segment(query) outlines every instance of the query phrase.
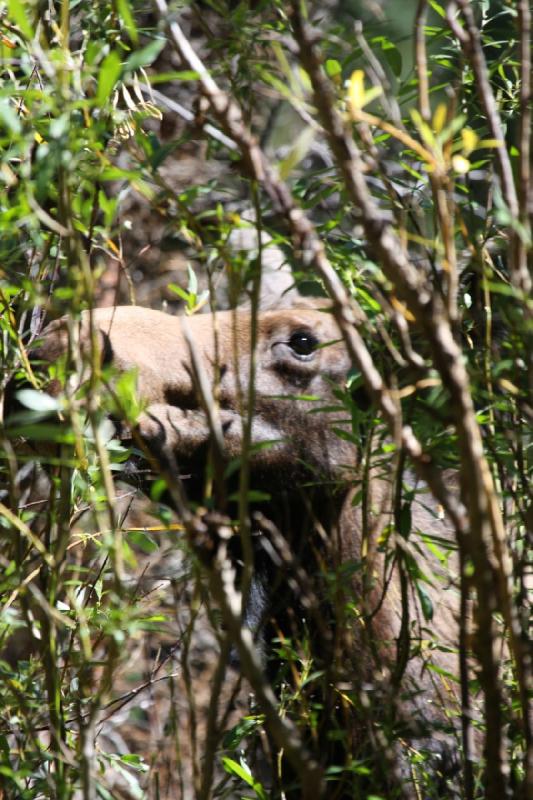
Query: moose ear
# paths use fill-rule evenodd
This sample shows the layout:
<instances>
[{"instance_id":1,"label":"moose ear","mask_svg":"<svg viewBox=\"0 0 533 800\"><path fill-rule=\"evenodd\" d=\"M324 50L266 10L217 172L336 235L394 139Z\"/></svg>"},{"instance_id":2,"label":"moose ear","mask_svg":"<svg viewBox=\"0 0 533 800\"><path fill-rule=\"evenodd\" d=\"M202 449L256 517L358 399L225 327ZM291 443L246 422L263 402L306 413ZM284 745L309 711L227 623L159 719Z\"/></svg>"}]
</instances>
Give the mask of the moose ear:
<instances>
[{"instance_id":1,"label":"moose ear","mask_svg":"<svg viewBox=\"0 0 533 800\"><path fill-rule=\"evenodd\" d=\"M259 301L259 306L261 310L288 308L296 304L300 298L300 294L296 288L292 271L283 251L266 231L261 231L261 291ZM234 229L229 236L228 245L232 253L246 259L251 264L259 255L258 238L258 232L252 221L248 226ZM228 307L231 291L226 279L219 291L218 299L222 307ZM239 307L246 308L249 304L249 293L252 281L248 281L242 288L245 296L240 298Z\"/></svg>"},{"instance_id":2,"label":"moose ear","mask_svg":"<svg viewBox=\"0 0 533 800\"><path fill-rule=\"evenodd\" d=\"M31 352L31 363L52 364L67 353L69 348L69 338L67 318L63 317L50 323L42 332L39 343ZM100 328L97 331L101 362L102 366L113 363L113 349L110 337L106 331ZM82 352L87 352L89 348L89 335L85 321L80 328L80 341ZM46 386L46 391L53 395L57 395L61 388L59 383L55 378Z\"/></svg>"},{"instance_id":3,"label":"moose ear","mask_svg":"<svg viewBox=\"0 0 533 800\"><path fill-rule=\"evenodd\" d=\"M68 319L63 317L50 323L42 332L38 346L31 353L32 360L37 360L52 363L67 352L69 347ZM111 364L113 359L113 350L110 337L107 331L97 325L98 346L100 350L102 365ZM84 312L80 333L80 341L82 352L88 352L90 348L90 336L88 328L88 312Z\"/></svg>"}]
</instances>

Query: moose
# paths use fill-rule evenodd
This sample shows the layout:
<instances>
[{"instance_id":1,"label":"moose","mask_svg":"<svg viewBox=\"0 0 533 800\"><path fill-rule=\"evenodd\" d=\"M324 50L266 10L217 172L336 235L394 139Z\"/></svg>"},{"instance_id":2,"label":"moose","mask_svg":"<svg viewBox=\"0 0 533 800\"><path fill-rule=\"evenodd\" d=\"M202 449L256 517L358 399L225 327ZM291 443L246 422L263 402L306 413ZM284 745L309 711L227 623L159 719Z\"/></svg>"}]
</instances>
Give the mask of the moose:
<instances>
[{"instance_id":1,"label":"moose","mask_svg":"<svg viewBox=\"0 0 533 800\"><path fill-rule=\"evenodd\" d=\"M133 433L122 427L121 437L140 440L151 463L173 474L190 500L201 502L205 464L216 447L225 513L233 517L226 466L241 458L248 435L250 483L262 496L248 508L254 572L246 593L242 624L250 628L267 674L273 681L279 665L275 642L300 642L305 628L314 669L323 673L322 688L312 689L311 702L321 703L334 735L322 729L309 740L324 768L338 755L339 737L349 740L352 758L371 757L384 765L382 786L388 797L402 796L405 767L394 772L391 763L403 751L422 753L440 779L436 796L454 797L458 748L453 722L457 701L449 682L438 676L457 674L458 595L453 574L424 550L423 537L453 546L451 534L429 495L409 473L398 474L384 448L376 464L369 466L362 453L373 449L362 427L353 424L370 413L364 390L344 391L352 365L326 300L259 312L254 322L251 311L226 311L183 318L136 306L97 309L83 314L80 339L86 348L96 332L102 360L120 372L136 369L138 393L146 405ZM36 355L45 362L53 362L68 349L68 326L63 318L48 325ZM410 531L399 531L398 496L404 482L410 486ZM416 593L405 574L406 561L425 577L423 593ZM398 740L391 745L380 733L392 719ZM241 566L244 557L237 532L232 558ZM251 324L256 325L255 359L250 359ZM338 796L354 796L349 780Z\"/></svg>"}]
</instances>

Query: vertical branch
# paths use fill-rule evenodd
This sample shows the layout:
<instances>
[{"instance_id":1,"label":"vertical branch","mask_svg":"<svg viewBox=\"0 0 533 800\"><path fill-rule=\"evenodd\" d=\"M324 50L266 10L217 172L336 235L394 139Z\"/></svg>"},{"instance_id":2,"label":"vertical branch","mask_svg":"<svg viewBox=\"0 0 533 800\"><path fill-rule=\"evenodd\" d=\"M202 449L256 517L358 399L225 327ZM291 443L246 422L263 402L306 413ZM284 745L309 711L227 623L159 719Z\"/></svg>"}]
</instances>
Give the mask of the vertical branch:
<instances>
[{"instance_id":1,"label":"vertical branch","mask_svg":"<svg viewBox=\"0 0 533 800\"><path fill-rule=\"evenodd\" d=\"M249 370L245 413L243 417L243 431L242 454L239 491L239 527L243 553L242 595L246 606L247 599L251 584L254 564L249 515L250 465L253 417L255 404L255 388L258 330L258 315L261 292L262 270L262 223L257 184L254 180L251 187L254 205L257 242L257 259L253 269L251 294L250 333L250 347Z\"/></svg>"},{"instance_id":2,"label":"vertical branch","mask_svg":"<svg viewBox=\"0 0 533 800\"><path fill-rule=\"evenodd\" d=\"M434 171L429 173L429 179L438 220L444 248L444 258L443 267L446 278L446 295L448 316L452 324L456 322L458 317L457 300L458 280L454 230L454 222L453 185L449 186L450 180L447 175ZM427 13L427 0L420 0L417 10L415 21L415 61L418 83L418 101L421 117L429 125L431 120L431 108L429 94L428 68L424 29Z\"/></svg>"},{"instance_id":3,"label":"vertical branch","mask_svg":"<svg viewBox=\"0 0 533 800\"><path fill-rule=\"evenodd\" d=\"M533 235L533 186L531 170L531 133L532 118L531 77L532 69L531 46L531 8L529 0L519 0L517 4L518 16L520 87L520 114L518 132L519 165L518 174L519 217L523 232L517 231L514 236L516 267L520 275L523 276L522 283L527 299L527 293L531 288L531 275L525 238L527 231L530 239ZM533 353L530 345L528 366L529 374L529 388L533 393ZM533 793L533 753L529 769L531 789ZM531 320L531 310L529 310L529 320ZM531 244L528 249L531 253ZM533 748L531 741L529 746Z\"/></svg>"},{"instance_id":4,"label":"vertical branch","mask_svg":"<svg viewBox=\"0 0 533 800\"><path fill-rule=\"evenodd\" d=\"M427 14L427 0L419 0L418 6L415 19L415 64L417 73L419 110L423 120L429 123L431 112L430 108L427 55L425 39L425 26Z\"/></svg>"},{"instance_id":5,"label":"vertical branch","mask_svg":"<svg viewBox=\"0 0 533 800\"><path fill-rule=\"evenodd\" d=\"M533 189L531 183L531 127L532 119L531 96L531 75L532 69L531 46L531 8L528 0L517 0L519 34L520 91L519 148L519 184L518 189L520 206L521 222L525 227L529 221L531 229L533 227Z\"/></svg>"},{"instance_id":6,"label":"vertical branch","mask_svg":"<svg viewBox=\"0 0 533 800\"><path fill-rule=\"evenodd\" d=\"M521 216L519 201L514 181L511 163L508 150L505 146L505 134L495 97L490 83L489 74L482 46L480 31L476 24L472 4L467 0L452 0L447 7L448 22L470 63L475 76L479 97L484 110L491 136L502 144L495 149L495 157L501 180L503 198L514 221L518 222ZM531 278L521 255L521 246L517 245L516 239L520 237L520 232L514 227L512 233L513 244L510 262L510 271L513 284L527 297L531 290ZM458 6L465 24L464 28L460 26L456 16ZM521 12L520 17L522 27L526 22L528 17ZM526 57L526 65L531 62ZM521 50L525 45L522 39ZM526 87L530 79L526 79ZM523 1L522 6L528 4Z\"/></svg>"},{"instance_id":7,"label":"vertical branch","mask_svg":"<svg viewBox=\"0 0 533 800\"><path fill-rule=\"evenodd\" d=\"M465 553L460 549L459 553L460 583L459 656L459 664L461 695L461 729L464 765L463 776L464 800L473 800L474 796L473 752L472 733L473 735L471 701L469 688L468 647L468 621L471 615L470 590L470 582L466 577Z\"/></svg>"},{"instance_id":8,"label":"vertical branch","mask_svg":"<svg viewBox=\"0 0 533 800\"><path fill-rule=\"evenodd\" d=\"M457 260L456 256L454 224L453 182L446 176L430 175L430 179L444 251L443 270L446 277L446 309L449 321L453 325L457 322L458 316L457 299L458 283Z\"/></svg>"},{"instance_id":9,"label":"vertical branch","mask_svg":"<svg viewBox=\"0 0 533 800\"><path fill-rule=\"evenodd\" d=\"M315 102L339 170L354 204L358 208L367 238L376 251L385 274L393 282L400 298L405 301L428 340L435 364L451 397L459 439L462 489L469 509L470 531L468 536L459 538L459 545L466 549L474 564L476 585L479 600L477 650L480 663L487 718L486 750L488 767L488 796L492 798L508 797L508 770L506 741L501 710L504 699L500 678L499 662L494 646L499 634L493 615L498 609L502 611L510 629L519 683L523 688L527 681L524 657L516 611L512 602L512 573L505 533L491 476L485 456L462 353L455 340L439 299L422 282L402 250L393 231L378 211L368 191L361 169L361 157L335 106L334 96L322 70L320 56L316 49L314 36L301 17L299 3L293 2L293 24L302 64L308 73L313 87Z\"/></svg>"},{"instance_id":10,"label":"vertical branch","mask_svg":"<svg viewBox=\"0 0 533 800\"><path fill-rule=\"evenodd\" d=\"M502 182L502 191L504 199L513 217L518 218L518 202L508 150L504 147L505 137L503 127L494 94L490 83L488 70L482 47L480 32L475 22L473 9L469 0L453 0L448 4L447 13L449 23L471 64L475 76L481 102L484 109L491 136L503 144L495 150L495 156L497 161ZM458 5L465 22L465 28L460 27L455 16Z\"/></svg>"},{"instance_id":11,"label":"vertical branch","mask_svg":"<svg viewBox=\"0 0 533 800\"><path fill-rule=\"evenodd\" d=\"M223 637L211 688L211 692L206 724L205 749L202 760L201 779L200 786L197 796L197 800L209 800L212 795L212 784L215 773L216 755L216 750L220 737L220 726L218 720L220 697L227 669L231 647L231 639L225 634Z\"/></svg>"}]
</instances>

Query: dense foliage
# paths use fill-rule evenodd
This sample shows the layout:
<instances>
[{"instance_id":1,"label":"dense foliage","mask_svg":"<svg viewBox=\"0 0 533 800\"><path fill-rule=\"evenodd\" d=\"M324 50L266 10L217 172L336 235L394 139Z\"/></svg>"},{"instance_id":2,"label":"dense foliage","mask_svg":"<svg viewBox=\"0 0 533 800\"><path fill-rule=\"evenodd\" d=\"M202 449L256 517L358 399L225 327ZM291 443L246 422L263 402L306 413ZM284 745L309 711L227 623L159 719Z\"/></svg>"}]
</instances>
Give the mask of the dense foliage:
<instances>
[{"instance_id":1,"label":"dense foliage","mask_svg":"<svg viewBox=\"0 0 533 800\"><path fill-rule=\"evenodd\" d=\"M221 279L231 299L258 280L255 259L232 255L229 233L252 215L286 253L302 292L331 294L328 266L339 276L364 320L359 330L388 391L372 388L373 407L362 413L339 388L339 403L352 418L353 441L369 443L365 456L374 466L395 450L401 474L417 464L400 431L412 430L439 476L457 472L464 512L453 519L462 567L462 611L474 608L475 625L463 624L461 672L442 677L461 686L463 727L471 705L484 708L475 724L490 756L462 764L462 791L465 798L527 796L527 694L530 684L526 631L532 400L530 15L527 1L413 3L408 34L394 26L407 4L386 3L376 18L356 3L212 2L146 4L134 0L50 2L13 0L0 4L0 355L0 791L2 798L55 798L279 796L298 778L288 769L273 790L265 788L283 760L272 744L265 746L264 709L242 699L241 678L229 666L231 643L210 590L207 573L186 544L180 521L165 503L165 478L156 478L135 519L128 516L131 490L115 483L131 454L116 437L109 416L134 425L140 411L133 374L117 377L93 359L80 386L82 363L74 322L83 310L101 303L136 299L192 313L215 298ZM296 720L311 750L330 713L305 638L276 644L283 666L273 678L282 715ZM336 743L324 773L327 796L378 797L382 780L372 759L354 758L337 714L327 735ZM30 362L31 349L47 321L67 313L73 321L70 358L48 368ZM380 544L400 560L424 610L423 628L431 642L432 599L418 561L391 538ZM415 797L439 797L423 752L409 752ZM397 534L408 539L413 492L406 481L397 498ZM384 746L399 735L385 713L375 724ZM175 37L174 18L203 63L194 64ZM313 229L305 233L291 222L292 203L302 208ZM357 564L330 573L331 598ZM442 564L450 557L447 545L427 538L426 545ZM257 142L274 175L260 170L250 155ZM46 392L50 377L65 380L65 392L56 398ZM240 509L253 505L262 487L252 486ZM353 384L369 383L363 367L354 370ZM349 688L338 705L362 702ZM241 109L241 118L227 113L227 97ZM338 625L357 613L355 597ZM310 247L317 240L324 244L322 262ZM387 397L394 398L395 412L386 416ZM214 505L208 482L204 506ZM395 234L390 248L384 225ZM210 88L203 66L217 82Z\"/></svg>"}]
</instances>

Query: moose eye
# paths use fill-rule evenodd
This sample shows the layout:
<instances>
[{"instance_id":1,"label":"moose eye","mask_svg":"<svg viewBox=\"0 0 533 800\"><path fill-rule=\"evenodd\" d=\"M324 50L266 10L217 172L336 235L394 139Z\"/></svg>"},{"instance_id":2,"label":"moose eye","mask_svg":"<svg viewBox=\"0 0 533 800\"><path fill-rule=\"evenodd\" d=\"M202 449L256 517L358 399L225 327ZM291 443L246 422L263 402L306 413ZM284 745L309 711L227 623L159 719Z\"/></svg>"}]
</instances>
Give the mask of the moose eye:
<instances>
[{"instance_id":1,"label":"moose eye","mask_svg":"<svg viewBox=\"0 0 533 800\"><path fill-rule=\"evenodd\" d=\"M297 331L291 335L288 345L297 356L308 356L312 354L318 345L319 343L315 336L307 332L301 331Z\"/></svg>"}]
</instances>

